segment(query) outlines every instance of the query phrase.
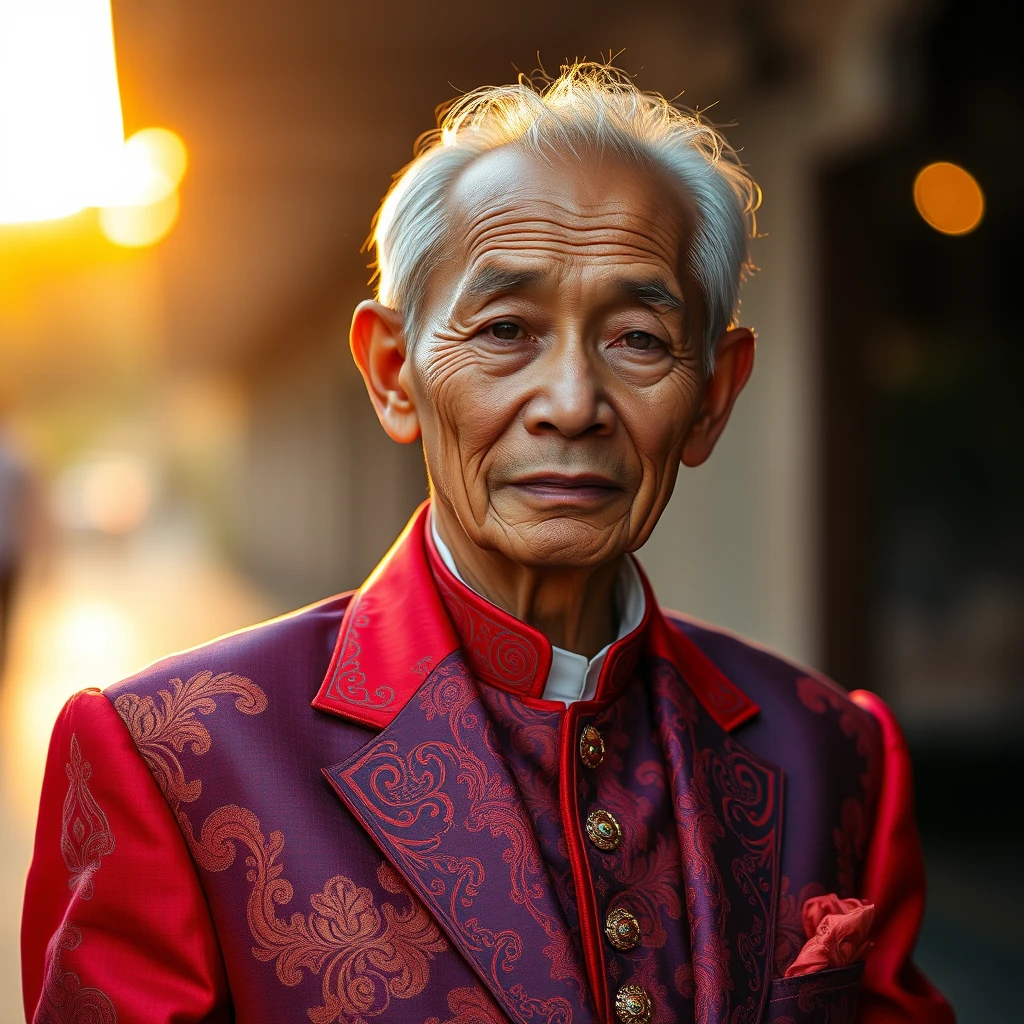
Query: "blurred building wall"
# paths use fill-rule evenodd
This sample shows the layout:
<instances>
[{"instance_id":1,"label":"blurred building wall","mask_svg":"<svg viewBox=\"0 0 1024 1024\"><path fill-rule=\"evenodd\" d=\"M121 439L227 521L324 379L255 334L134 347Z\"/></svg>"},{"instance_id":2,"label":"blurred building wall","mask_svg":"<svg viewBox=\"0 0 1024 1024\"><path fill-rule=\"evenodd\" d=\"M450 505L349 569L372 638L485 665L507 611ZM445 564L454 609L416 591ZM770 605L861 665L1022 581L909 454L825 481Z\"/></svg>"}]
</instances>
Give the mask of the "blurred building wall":
<instances>
[{"instance_id":1,"label":"blurred building wall","mask_svg":"<svg viewBox=\"0 0 1024 1024\"><path fill-rule=\"evenodd\" d=\"M248 373L250 421L240 499L236 506L239 551L248 569L286 603L299 604L358 585L396 538L413 508L426 497L426 479L420 446L398 446L382 431L348 351L347 332L351 308L341 301L288 335L290 344L267 354Z\"/></svg>"}]
</instances>

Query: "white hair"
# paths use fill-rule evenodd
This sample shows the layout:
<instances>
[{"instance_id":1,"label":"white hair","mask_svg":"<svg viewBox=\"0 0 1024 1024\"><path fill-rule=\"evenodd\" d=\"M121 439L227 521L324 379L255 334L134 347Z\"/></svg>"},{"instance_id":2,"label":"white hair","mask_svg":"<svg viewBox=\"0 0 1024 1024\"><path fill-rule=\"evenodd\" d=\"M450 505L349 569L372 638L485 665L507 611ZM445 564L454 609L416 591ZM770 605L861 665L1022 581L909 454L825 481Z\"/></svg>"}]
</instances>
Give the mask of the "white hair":
<instances>
[{"instance_id":1,"label":"white hair","mask_svg":"<svg viewBox=\"0 0 1024 1024\"><path fill-rule=\"evenodd\" d=\"M505 145L518 144L541 154L576 154L589 148L670 173L695 206L697 222L689 256L690 269L701 288L705 307L705 327L702 343L706 371L713 372L715 340L736 321L739 287L749 269L748 240L761 193L721 134L693 112L680 109L659 94L641 92L627 74L607 64L577 63L563 68L557 79L521 77L517 84L476 89L439 111L439 127L419 138L414 159L397 175L376 216L370 239L376 250L377 300L401 313L409 342L419 333L428 278L450 254L448 195L461 172L480 155Z\"/></svg>"}]
</instances>

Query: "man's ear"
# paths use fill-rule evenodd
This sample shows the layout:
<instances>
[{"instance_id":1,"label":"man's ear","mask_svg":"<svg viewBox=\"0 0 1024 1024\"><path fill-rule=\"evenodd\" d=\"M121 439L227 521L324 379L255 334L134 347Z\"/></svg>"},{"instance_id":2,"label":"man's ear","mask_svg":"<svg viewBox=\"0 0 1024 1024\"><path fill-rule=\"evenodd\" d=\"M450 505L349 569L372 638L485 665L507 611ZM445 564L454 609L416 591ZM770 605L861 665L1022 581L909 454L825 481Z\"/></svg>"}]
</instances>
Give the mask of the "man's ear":
<instances>
[{"instance_id":1,"label":"man's ear","mask_svg":"<svg viewBox=\"0 0 1024 1024\"><path fill-rule=\"evenodd\" d=\"M710 456L729 419L734 403L748 380L752 370L755 350L755 335L747 328L734 328L727 331L719 338L715 347L714 375L708 380L700 409L686 439L681 458L683 464L690 467L700 466Z\"/></svg>"},{"instance_id":2,"label":"man's ear","mask_svg":"<svg viewBox=\"0 0 1024 1024\"><path fill-rule=\"evenodd\" d=\"M378 302L368 300L360 303L353 314L350 336L350 345L354 360L363 378L370 398L382 426L392 439L400 443L413 443L420 435L420 424L414 400L405 387L403 369L406 363L406 348L402 320L399 314Z\"/></svg>"}]
</instances>

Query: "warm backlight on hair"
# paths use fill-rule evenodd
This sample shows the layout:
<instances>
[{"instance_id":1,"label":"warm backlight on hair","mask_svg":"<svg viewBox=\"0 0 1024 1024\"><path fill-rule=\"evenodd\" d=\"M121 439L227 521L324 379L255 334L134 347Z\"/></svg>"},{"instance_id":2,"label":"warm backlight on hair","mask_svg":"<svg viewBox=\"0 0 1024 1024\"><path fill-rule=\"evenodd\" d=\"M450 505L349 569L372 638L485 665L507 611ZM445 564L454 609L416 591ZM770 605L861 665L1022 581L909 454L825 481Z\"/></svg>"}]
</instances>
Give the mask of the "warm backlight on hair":
<instances>
[{"instance_id":1,"label":"warm backlight on hair","mask_svg":"<svg viewBox=\"0 0 1024 1024\"><path fill-rule=\"evenodd\" d=\"M945 234L960 235L968 233L976 228L982 219L984 212L984 198L981 188L972 175L962 168L949 162L938 162L929 165L919 172L914 184L914 199L918 212L931 227Z\"/></svg>"},{"instance_id":2,"label":"warm backlight on hair","mask_svg":"<svg viewBox=\"0 0 1024 1024\"><path fill-rule=\"evenodd\" d=\"M109 0L0 0L0 222L38 221L67 216L97 202L124 141Z\"/></svg>"}]
</instances>

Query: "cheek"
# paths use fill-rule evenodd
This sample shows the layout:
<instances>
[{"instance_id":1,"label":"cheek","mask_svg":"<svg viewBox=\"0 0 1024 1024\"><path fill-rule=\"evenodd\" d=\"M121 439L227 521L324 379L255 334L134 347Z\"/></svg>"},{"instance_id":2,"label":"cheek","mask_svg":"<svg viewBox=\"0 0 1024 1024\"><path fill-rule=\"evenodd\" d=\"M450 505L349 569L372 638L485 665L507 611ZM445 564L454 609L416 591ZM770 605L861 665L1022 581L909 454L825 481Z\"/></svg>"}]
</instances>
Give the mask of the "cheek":
<instances>
[{"instance_id":1,"label":"cheek","mask_svg":"<svg viewBox=\"0 0 1024 1024\"><path fill-rule=\"evenodd\" d=\"M644 394L637 396L621 414L644 472L641 490L660 491L664 484L673 480L686 438L699 410L702 393L700 378L692 373L675 374Z\"/></svg>"},{"instance_id":2,"label":"cheek","mask_svg":"<svg viewBox=\"0 0 1024 1024\"><path fill-rule=\"evenodd\" d=\"M424 345L415 367L415 393L418 406L422 408L421 421L428 463L437 482L461 475L468 486L471 478L479 476L487 454L504 430L509 418L510 397L503 381L481 372L472 356L464 346Z\"/></svg>"}]
</instances>

